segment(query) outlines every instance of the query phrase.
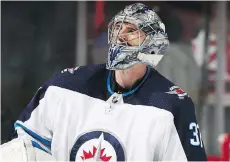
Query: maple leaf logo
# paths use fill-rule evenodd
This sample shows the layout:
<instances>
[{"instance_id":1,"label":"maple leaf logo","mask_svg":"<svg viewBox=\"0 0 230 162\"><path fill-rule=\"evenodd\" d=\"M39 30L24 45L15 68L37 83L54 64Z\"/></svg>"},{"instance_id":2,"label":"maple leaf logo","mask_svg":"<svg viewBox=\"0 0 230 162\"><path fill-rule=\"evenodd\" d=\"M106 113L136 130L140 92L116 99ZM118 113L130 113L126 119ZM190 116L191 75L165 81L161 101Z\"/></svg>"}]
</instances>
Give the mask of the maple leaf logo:
<instances>
[{"instance_id":1,"label":"maple leaf logo","mask_svg":"<svg viewBox=\"0 0 230 162\"><path fill-rule=\"evenodd\" d=\"M94 145L93 147L93 154L91 151L87 152L84 150L83 151L83 156L81 156L82 160L85 160L94 159L97 151L97 149ZM105 161L103 162L108 162L111 158L113 156L108 156L105 154L104 156L103 154L105 150L105 148L104 148L100 150L100 155L98 160Z\"/></svg>"}]
</instances>

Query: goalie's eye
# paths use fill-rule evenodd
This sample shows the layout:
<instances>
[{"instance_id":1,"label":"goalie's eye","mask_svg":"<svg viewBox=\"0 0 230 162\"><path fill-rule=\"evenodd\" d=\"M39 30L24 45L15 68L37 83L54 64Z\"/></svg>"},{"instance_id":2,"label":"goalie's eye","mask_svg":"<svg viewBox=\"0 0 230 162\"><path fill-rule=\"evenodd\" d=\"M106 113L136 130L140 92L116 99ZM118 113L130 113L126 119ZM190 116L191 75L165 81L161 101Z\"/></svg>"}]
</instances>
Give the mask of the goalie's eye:
<instances>
[{"instance_id":1,"label":"goalie's eye","mask_svg":"<svg viewBox=\"0 0 230 162\"><path fill-rule=\"evenodd\" d=\"M131 28L127 30L127 33L135 32L137 30L135 29L131 29Z\"/></svg>"},{"instance_id":2,"label":"goalie's eye","mask_svg":"<svg viewBox=\"0 0 230 162\"><path fill-rule=\"evenodd\" d=\"M114 28L114 30L119 30L120 29L120 25L118 26L117 24Z\"/></svg>"}]
</instances>

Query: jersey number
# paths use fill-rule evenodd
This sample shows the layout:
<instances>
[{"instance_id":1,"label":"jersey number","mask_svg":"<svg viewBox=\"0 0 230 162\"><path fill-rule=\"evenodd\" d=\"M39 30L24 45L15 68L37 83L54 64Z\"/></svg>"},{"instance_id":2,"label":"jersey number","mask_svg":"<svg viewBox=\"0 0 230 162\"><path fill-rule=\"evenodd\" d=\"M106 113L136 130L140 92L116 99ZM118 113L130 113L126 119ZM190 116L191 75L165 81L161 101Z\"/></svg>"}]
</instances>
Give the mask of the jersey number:
<instances>
[{"instance_id":1,"label":"jersey number","mask_svg":"<svg viewBox=\"0 0 230 162\"><path fill-rule=\"evenodd\" d=\"M199 128L198 123L197 125L194 121L193 123L190 123L189 127L189 131L190 129L193 133L193 138L190 139L190 141L191 145L196 146L204 147L203 146L202 139L201 138L201 134L199 132Z\"/></svg>"}]
</instances>

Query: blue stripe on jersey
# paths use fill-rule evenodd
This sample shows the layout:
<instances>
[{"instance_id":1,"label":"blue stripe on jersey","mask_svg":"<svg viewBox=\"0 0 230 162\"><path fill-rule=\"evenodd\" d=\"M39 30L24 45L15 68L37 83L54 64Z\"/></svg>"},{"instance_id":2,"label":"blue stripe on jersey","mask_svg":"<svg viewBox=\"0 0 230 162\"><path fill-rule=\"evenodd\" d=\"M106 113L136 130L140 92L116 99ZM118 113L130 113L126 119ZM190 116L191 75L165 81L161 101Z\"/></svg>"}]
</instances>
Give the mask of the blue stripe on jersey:
<instances>
[{"instance_id":1,"label":"blue stripe on jersey","mask_svg":"<svg viewBox=\"0 0 230 162\"><path fill-rule=\"evenodd\" d=\"M37 148L49 154L50 154L50 153L40 146L37 142L33 141L32 142L32 146Z\"/></svg>"},{"instance_id":2,"label":"blue stripe on jersey","mask_svg":"<svg viewBox=\"0 0 230 162\"><path fill-rule=\"evenodd\" d=\"M14 128L19 127L20 127L27 133L35 139L37 140L46 146L50 148L51 148L51 141L49 141L40 136L34 132L30 130L21 124L16 122L14 125Z\"/></svg>"},{"instance_id":3,"label":"blue stripe on jersey","mask_svg":"<svg viewBox=\"0 0 230 162\"><path fill-rule=\"evenodd\" d=\"M122 94L123 97L133 94L134 92L138 90L138 89L146 80L150 73L150 68L151 67L147 66L147 70L144 76L144 78L140 84L132 90ZM111 75L112 71L109 71L109 73L107 79L107 88L110 94L112 95L114 92L111 88Z\"/></svg>"}]
</instances>

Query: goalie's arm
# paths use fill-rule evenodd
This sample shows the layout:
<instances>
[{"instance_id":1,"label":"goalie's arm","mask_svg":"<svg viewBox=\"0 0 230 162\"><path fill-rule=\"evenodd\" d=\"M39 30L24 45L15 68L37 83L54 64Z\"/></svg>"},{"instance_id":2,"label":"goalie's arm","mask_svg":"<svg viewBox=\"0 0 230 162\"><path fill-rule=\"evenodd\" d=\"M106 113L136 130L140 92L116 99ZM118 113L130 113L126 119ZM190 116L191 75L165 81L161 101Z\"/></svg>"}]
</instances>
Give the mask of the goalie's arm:
<instances>
[{"instance_id":1,"label":"goalie's arm","mask_svg":"<svg viewBox=\"0 0 230 162\"><path fill-rule=\"evenodd\" d=\"M186 154L184 150L178 134L175 126L173 120L173 116L171 115L172 116L166 119L165 120L164 129L164 133L162 136L162 140L159 141L159 153L157 161L187 161L187 159Z\"/></svg>"},{"instance_id":2,"label":"goalie's arm","mask_svg":"<svg viewBox=\"0 0 230 162\"><path fill-rule=\"evenodd\" d=\"M56 113L58 112L59 104L60 99L54 87L68 87L68 83L63 82L65 79L73 76L78 68L74 68L70 73L68 70L63 70L60 74L60 72L56 73L41 86L36 93L33 98L24 110L14 125L17 132L17 136L20 138L31 138L33 146L43 150L51 154L51 148L52 138L54 130L54 123L56 119Z\"/></svg>"},{"instance_id":3,"label":"goalie's arm","mask_svg":"<svg viewBox=\"0 0 230 162\"><path fill-rule=\"evenodd\" d=\"M53 124L55 113L54 108L57 109L57 98L54 91L52 91L52 86L47 86L49 85L45 84L40 88L39 88L32 100L30 102L24 110L17 121L16 121L14 125L16 130L16 138L0 146L1 156L2 154L1 160L9 162L13 161L17 161L21 162L46 160L55 161L54 157L52 157L51 148L51 144L53 132Z\"/></svg>"},{"instance_id":4,"label":"goalie's arm","mask_svg":"<svg viewBox=\"0 0 230 162\"><path fill-rule=\"evenodd\" d=\"M181 141L182 145L187 157L188 161L207 161L206 154L205 150L198 123L197 122L195 114L195 108L193 103L190 97L186 96L184 99L180 100L178 107L179 109L178 108L177 118L175 118L174 122Z\"/></svg>"},{"instance_id":5,"label":"goalie's arm","mask_svg":"<svg viewBox=\"0 0 230 162\"><path fill-rule=\"evenodd\" d=\"M53 130L53 125L55 113L55 108L57 108L56 103L57 105L57 98L55 94L52 90L52 86L43 85L43 86L39 88L35 95L26 108L22 113L19 118L15 123L14 125L15 129L17 132L17 136L18 138L22 138L31 139L32 144L33 146L38 148L49 153L50 153Z\"/></svg>"}]
</instances>

